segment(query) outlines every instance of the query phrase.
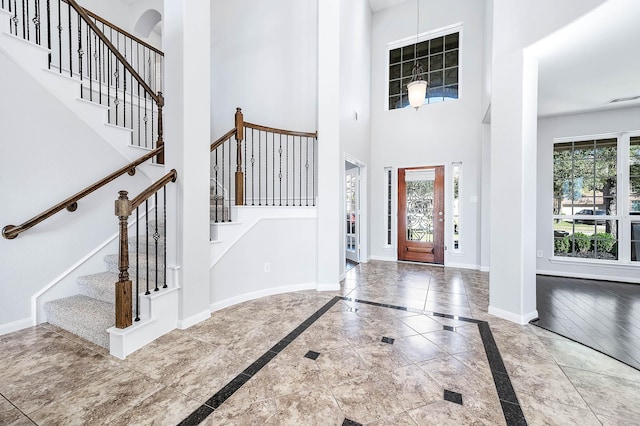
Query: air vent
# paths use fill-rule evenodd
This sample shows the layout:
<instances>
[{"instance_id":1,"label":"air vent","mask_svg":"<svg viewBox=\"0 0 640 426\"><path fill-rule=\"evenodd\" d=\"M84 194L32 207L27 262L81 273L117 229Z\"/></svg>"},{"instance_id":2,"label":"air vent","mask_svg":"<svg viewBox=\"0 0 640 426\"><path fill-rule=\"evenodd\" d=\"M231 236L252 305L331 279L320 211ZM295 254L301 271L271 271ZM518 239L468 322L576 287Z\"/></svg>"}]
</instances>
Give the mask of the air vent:
<instances>
[{"instance_id":1,"label":"air vent","mask_svg":"<svg viewBox=\"0 0 640 426\"><path fill-rule=\"evenodd\" d=\"M632 101L640 99L640 95L636 96L635 96L620 98L613 99L608 102L609 103L615 103Z\"/></svg>"}]
</instances>

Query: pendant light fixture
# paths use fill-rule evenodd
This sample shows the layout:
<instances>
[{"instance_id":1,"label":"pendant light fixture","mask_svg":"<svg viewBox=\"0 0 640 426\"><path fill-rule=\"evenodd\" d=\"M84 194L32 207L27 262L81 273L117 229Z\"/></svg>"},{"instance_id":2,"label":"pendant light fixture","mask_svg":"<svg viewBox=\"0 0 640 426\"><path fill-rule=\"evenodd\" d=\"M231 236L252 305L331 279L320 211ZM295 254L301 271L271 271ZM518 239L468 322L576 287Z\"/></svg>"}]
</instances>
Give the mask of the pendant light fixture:
<instances>
[{"instance_id":1,"label":"pendant light fixture","mask_svg":"<svg viewBox=\"0 0 640 426\"><path fill-rule=\"evenodd\" d=\"M424 71L422 67L417 60L417 48L419 32L419 0L416 0L417 6L417 18L416 41L414 48L414 65L412 71L412 77L410 81L407 85L410 106L417 110L424 103L428 82L422 79L422 75Z\"/></svg>"}]
</instances>

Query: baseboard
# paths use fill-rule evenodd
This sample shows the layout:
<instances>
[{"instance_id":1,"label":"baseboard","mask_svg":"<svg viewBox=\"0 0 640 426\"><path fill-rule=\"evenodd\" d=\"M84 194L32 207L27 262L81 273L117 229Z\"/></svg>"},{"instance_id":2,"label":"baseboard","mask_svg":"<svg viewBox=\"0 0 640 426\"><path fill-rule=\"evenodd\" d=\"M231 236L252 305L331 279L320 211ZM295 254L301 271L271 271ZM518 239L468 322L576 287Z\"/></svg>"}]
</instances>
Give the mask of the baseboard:
<instances>
[{"instance_id":1,"label":"baseboard","mask_svg":"<svg viewBox=\"0 0 640 426\"><path fill-rule=\"evenodd\" d=\"M637 284L640 284L640 279L636 278L616 276L602 275L596 275L584 273L579 273L560 271L556 271L540 270L536 270L536 274L540 275L544 275L562 277L607 281L622 282Z\"/></svg>"},{"instance_id":2,"label":"baseboard","mask_svg":"<svg viewBox=\"0 0 640 426\"><path fill-rule=\"evenodd\" d=\"M519 315L515 313L509 312L489 305L488 312L489 314L494 316L499 317L518 324L522 325L526 325L532 320L538 318L538 314L537 310L535 310L523 315Z\"/></svg>"},{"instance_id":3,"label":"baseboard","mask_svg":"<svg viewBox=\"0 0 640 426\"><path fill-rule=\"evenodd\" d=\"M480 266L479 270L482 272L490 272L490 270L489 266Z\"/></svg>"},{"instance_id":4,"label":"baseboard","mask_svg":"<svg viewBox=\"0 0 640 426\"><path fill-rule=\"evenodd\" d=\"M23 319L3 324L0 325L0 335L11 333L17 331L30 327L34 325L32 317L28 317Z\"/></svg>"},{"instance_id":5,"label":"baseboard","mask_svg":"<svg viewBox=\"0 0 640 426\"><path fill-rule=\"evenodd\" d=\"M187 318L183 319L177 321L177 328L183 330L208 319L211 315L211 310L206 310L191 316Z\"/></svg>"},{"instance_id":6,"label":"baseboard","mask_svg":"<svg viewBox=\"0 0 640 426\"><path fill-rule=\"evenodd\" d=\"M340 290L340 284L339 282L337 283L318 283L316 287L317 291L336 291Z\"/></svg>"},{"instance_id":7,"label":"baseboard","mask_svg":"<svg viewBox=\"0 0 640 426\"><path fill-rule=\"evenodd\" d=\"M316 283L304 283L300 284L297 284L270 288L247 293L221 300L210 305L211 313L240 303L272 295L298 291L311 290L317 289Z\"/></svg>"},{"instance_id":8,"label":"baseboard","mask_svg":"<svg viewBox=\"0 0 640 426\"><path fill-rule=\"evenodd\" d=\"M476 270L480 270L480 269L479 265L460 263L450 262L445 264L446 267L462 269Z\"/></svg>"},{"instance_id":9,"label":"baseboard","mask_svg":"<svg viewBox=\"0 0 640 426\"><path fill-rule=\"evenodd\" d=\"M373 255L369 258L372 260L384 261L395 262L397 261L397 258L393 257L381 256L377 256Z\"/></svg>"}]
</instances>

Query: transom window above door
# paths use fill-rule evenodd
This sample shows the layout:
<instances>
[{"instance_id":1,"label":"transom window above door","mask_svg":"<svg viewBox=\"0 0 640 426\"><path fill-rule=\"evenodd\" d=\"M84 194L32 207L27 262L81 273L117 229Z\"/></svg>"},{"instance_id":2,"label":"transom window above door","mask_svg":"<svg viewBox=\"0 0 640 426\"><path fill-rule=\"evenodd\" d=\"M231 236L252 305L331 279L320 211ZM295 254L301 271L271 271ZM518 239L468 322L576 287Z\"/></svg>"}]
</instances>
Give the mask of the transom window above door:
<instances>
[{"instance_id":1,"label":"transom window above door","mask_svg":"<svg viewBox=\"0 0 640 426\"><path fill-rule=\"evenodd\" d=\"M443 34L443 30L418 37L417 44L415 36L411 41L394 43L390 45L388 59L389 72L388 97L388 110L409 107L407 84L410 82L415 61L422 66L424 72L420 78L428 82L424 104L438 103L459 98L459 65L460 37L461 29L458 27Z\"/></svg>"}]
</instances>

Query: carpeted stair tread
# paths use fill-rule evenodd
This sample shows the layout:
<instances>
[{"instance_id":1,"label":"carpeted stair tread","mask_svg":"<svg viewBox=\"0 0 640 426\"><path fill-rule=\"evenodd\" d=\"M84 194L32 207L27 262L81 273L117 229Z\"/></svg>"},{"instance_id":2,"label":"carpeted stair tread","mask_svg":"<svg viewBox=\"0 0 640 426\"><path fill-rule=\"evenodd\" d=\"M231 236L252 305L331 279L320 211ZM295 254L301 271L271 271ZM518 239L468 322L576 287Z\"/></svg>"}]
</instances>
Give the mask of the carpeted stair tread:
<instances>
[{"instance_id":1,"label":"carpeted stair tread","mask_svg":"<svg viewBox=\"0 0 640 426\"><path fill-rule=\"evenodd\" d=\"M109 303L115 304L115 284L119 278L118 273L106 271L94 274L78 277L77 282L79 286L79 293L83 295ZM145 276L140 277L138 289L138 294L143 295L146 291L146 273ZM154 274L150 274L149 286L152 292L155 286ZM160 273L159 280L159 288L164 284L164 276ZM133 293L135 293L135 276L131 276Z\"/></svg>"},{"instance_id":2,"label":"carpeted stair tread","mask_svg":"<svg viewBox=\"0 0 640 426\"><path fill-rule=\"evenodd\" d=\"M94 343L109 350L109 335L106 330L115 325L115 308L114 304L82 295L75 295L70 297L50 301L45 303L44 307L47 317L47 321L51 324L66 330L84 339Z\"/></svg>"},{"instance_id":3,"label":"carpeted stair tread","mask_svg":"<svg viewBox=\"0 0 640 426\"><path fill-rule=\"evenodd\" d=\"M149 257L143 253L137 253L139 254L133 253L129 253L129 273L131 277L135 273L136 257L138 255L140 270L146 270L147 264L151 270L155 270L156 264L161 271L164 268L163 257L159 252L157 258L157 264L155 253L150 253ZM118 272L119 258L119 254L112 254L104 257L104 260L107 265L107 270L111 272Z\"/></svg>"}]
</instances>

